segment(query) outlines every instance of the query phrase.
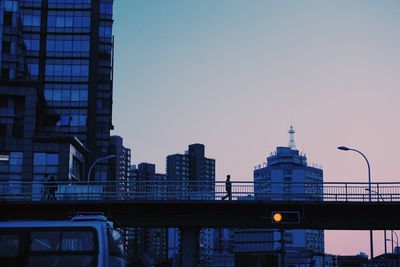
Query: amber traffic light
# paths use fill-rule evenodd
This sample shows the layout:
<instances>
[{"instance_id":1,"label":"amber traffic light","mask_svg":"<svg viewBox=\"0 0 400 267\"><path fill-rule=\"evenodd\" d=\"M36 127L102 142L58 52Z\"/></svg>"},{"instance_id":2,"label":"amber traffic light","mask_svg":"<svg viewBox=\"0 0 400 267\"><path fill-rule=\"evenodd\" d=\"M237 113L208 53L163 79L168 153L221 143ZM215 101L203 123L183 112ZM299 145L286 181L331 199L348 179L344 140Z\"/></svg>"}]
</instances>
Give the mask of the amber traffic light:
<instances>
[{"instance_id":1,"label":"amber traffic light","mask_svg":"<svg viewBox=\"0 0 400 267\"><path fill-rule=\"evenodd\" d=\"M287 223L287 224L294 223L299 223L300 221L300 213L296 211L273 211L272 214L271 219L272 217L272 223L278 224L282 224Z\"/></svg>"}]
</instances>

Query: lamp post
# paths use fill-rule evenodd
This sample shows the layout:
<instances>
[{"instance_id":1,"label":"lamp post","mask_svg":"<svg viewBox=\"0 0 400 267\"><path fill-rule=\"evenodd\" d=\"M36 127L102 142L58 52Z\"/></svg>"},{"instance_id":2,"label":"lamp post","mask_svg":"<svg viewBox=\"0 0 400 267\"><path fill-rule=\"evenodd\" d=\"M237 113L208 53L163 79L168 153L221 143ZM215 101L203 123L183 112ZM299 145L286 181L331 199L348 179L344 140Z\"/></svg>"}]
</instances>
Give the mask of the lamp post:
<instances>
[{"instance_id":1,"label":"lamp post","mask_svg":"<svg viewBox=\"0 0 400 267\"><path fill-rule=\"evenodd\" d=\"M392 243L395 242L396 243L396 247L398 247L398 238L397 240L391 239L386 239L387 241L391 241ZM392 253L394 253L394 249L393 248Z\"/></svg>"},{"instance_id":2,"label":"lamp post","mask_svg":"<svg viewBox=\"0 0 400 267\"><path fill-rule=\"evenodd\" d=\"M387 233L385 228L384 233L384 240L385 240L384 244L385 256L387 253ZM382 195L376 191L368 189L366 189L364 190L372 192L376 194L381 198L383 202L385 201ZM392 252L393 250L393 245L392 247Z\"/></svg>"},{"instance_id":3,"label":"lamp post","mask_svg":"<svg viewBox=\"0 0 400 267\"><path fill-rule=\"evenodd\" d=\"M396 232L392 230L392 240L391 238L392 244L392 252L393 254L395 249L393 249L393 240L394 242L393 237L393 233L396 237L396 247L398 247L398 236Z\"/></svg>"},{"instance_id":4,"label":"lamp post","mask_svg":"<svg viewBox=\"0 0 400 267\"><path fill-rule=\"evenodd\" d=\"M392 245L392 254L394 254L394 250L395 250L393 247L393 241L394 243L393 234L395 234L396 238L396 247L400 246L398 244L398 236L396 232L392 230L391 233L391 239L387 239L387 241L391 241ZM398 266L398 255L395 256L396 261L396 265L394 266Z\"/></svg>"},{"instance_id":5,"label":"lamp post","mask_svg":"<svg viewBox=\"0 0 400 267\"><path fill-rule=\"evenodd\" d=\"M93 162L89 169L87 177L87 184L89 185L90 180L91 172L94 166L101 161L112 158L116 157L116 155L109 155L98 159Z\"/></svg>"},{"instance_id":6,"label":"lamp post","mask_svg":"<svg viewBox=\"0 0 400 267\"><path fill-rule=\"evenodd\" d=\"M366 156L360 151L356 149L345 147L347 146L341 146L337 147L337 149L345 151L353 151L359 153L365 160L367 164L368 170L368 180L369 202L371 202L371 176L370 165L368 160ZM374 231L370 230L370 248L371 260L373 257L373 232Z\"/></svg>"}]
</instances>

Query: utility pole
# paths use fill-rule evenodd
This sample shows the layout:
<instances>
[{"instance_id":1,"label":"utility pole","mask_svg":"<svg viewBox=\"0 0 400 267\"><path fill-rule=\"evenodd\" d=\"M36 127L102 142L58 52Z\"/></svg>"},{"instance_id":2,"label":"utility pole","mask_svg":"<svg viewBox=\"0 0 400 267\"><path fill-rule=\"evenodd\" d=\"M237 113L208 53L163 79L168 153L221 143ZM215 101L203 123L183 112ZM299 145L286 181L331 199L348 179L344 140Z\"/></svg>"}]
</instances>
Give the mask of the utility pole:
<instances>
[{"instance_id":1,"label":"utility pole","mask_svg":"<svg viewBox=\"0 0 400 267\"><path fill-rule=\"evenodd\" d=\"M285 258L285 236L284 238L285 230L283 229L278 230L280 231L281 237L280 241L281 245L281 267L286 267Z\"/></svg>"}]
</instances>

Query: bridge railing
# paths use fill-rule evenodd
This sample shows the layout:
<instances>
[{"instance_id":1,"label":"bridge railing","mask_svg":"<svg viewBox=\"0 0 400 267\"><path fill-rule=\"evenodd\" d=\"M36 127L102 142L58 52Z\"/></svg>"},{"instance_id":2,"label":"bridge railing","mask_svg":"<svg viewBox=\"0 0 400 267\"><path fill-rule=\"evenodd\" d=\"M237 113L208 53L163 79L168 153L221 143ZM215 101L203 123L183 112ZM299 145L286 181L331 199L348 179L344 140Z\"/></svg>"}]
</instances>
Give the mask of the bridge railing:
<instances>
[{"instance_id":1,"label":"bridge railing","mask_svg":"<svg viewBox=\"0 0 400 267\"><path fill-rule=\"evenodd\" d=\"M234 181L231 185L231 194L228 193L229 189L224 181L145 181L113 182L57 182L53 183L39 182L0 182L0 201L97 201L101 200L136 201L201 201L212 200L235 201L239 200L244 201L248 200L265 201L304 201L319 202L324 201L347 202L369 202L371 197L371 202L400 202L400 183L372 183L370 192L368 183L285 183Z\"/></svg>"}]
</instances>

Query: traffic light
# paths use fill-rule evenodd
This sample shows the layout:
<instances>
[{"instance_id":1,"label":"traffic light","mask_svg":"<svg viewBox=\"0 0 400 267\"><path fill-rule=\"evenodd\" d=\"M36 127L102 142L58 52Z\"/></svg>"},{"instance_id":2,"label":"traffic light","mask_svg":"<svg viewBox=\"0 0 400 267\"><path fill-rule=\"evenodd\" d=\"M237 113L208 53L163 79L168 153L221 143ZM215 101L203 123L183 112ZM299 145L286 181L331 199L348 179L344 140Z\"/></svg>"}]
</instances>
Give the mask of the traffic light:
<instances>
[{"instance_id":1,"label":"traffic light","mask_svg":"<svg viewBox=\"0 0 400 267\"><path fill-rule=\"evenodd\" d=\"M272 217L272 223L277 224L284 224L299 223L300 221L300 213L296 211L273 211L272 214L271 219Z\"/></svg>"}]
</instances>

